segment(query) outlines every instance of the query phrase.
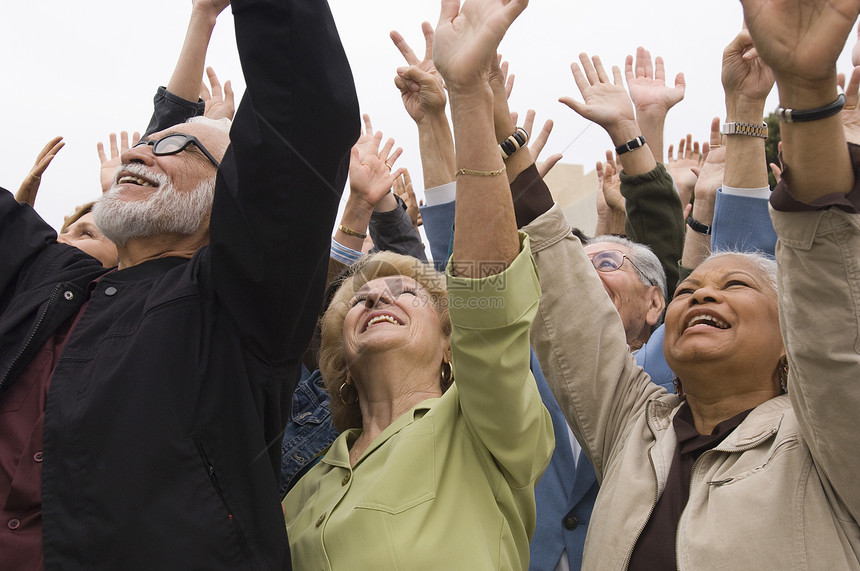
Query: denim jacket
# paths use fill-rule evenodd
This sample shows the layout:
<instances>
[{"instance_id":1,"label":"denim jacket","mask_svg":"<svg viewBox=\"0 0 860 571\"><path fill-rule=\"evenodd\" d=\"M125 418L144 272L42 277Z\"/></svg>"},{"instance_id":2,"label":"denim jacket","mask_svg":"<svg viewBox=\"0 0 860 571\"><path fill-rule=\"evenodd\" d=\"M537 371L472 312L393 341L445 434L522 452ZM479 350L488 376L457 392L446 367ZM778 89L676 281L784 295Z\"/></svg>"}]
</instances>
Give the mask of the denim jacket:
<instances>
[{"instance_id":1,"label":"denim jacket","mask_svg":"<svg viewBox=\"0 0 860 571\"><path fill-rule=\"evenodd\" d=\"M327 448L339 434L330 420L329 396L323 385L323 381L319 369L311 373L303 366L300 380L293 395L292 410L284 431L282 443L281 478L279 490L282 498L304 473L315 463L319 453Z\"/></svg>"}]
</instances>

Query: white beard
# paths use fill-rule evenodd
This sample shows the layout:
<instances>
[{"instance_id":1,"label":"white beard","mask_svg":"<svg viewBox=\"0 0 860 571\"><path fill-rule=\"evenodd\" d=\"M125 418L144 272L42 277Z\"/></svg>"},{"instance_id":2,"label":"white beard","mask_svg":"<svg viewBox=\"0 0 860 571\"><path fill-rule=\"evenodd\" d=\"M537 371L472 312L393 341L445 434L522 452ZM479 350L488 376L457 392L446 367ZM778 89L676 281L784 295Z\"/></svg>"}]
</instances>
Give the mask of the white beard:
<instances>
[{"instance_id":1,"label":"white beard","mask_svg":"<svg viewBox=\"0 0 860 571\"><path fill-rule=\"evenodd\" d=\"M119 247L124 247L130 239L150 237L170 233L188 236L198 231L210 214L214 195L215 178L204 180L190 192L178 192L168 176L151 171L147 166L139 164L123 165L121 170L147 179L158 184L158 190L142 201L127 201L123 199L115 185L97 200L93 208L94 221L105 236Z\"/></svg>"}]
</instances>

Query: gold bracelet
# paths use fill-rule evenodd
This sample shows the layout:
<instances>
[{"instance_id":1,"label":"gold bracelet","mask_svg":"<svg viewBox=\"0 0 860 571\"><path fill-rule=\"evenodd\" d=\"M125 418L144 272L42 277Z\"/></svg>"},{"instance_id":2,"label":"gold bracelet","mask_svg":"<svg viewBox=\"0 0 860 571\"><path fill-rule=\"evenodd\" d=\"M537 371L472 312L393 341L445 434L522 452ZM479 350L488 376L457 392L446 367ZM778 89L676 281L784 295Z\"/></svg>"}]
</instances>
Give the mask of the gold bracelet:
<instances>
[{"instance_id":1,"label":"gold bracelet","mask_svg":"<svg viewBox=\"0 0 860 571\"><path fill-rule=\"evenodd\" d=\"M462 175L467 175L485 177L490 177L497 176L502 174L506 171L506 167L504 165L502 168L497 170L491 171L485 171L462 168L457 170L456 173L457 176Z\"/></svg>"},{"instance_id":2,"label":"gold bracelet","mask_svg":"<svg viewBox=\"0 0 860 571\"><path fill-rule=\"evenodd\" d=\"M338 228L339 230L348 235L357 237L362 239L366 239L366 234L353 230L339 223Z\"/></svg>"}]
</instances>

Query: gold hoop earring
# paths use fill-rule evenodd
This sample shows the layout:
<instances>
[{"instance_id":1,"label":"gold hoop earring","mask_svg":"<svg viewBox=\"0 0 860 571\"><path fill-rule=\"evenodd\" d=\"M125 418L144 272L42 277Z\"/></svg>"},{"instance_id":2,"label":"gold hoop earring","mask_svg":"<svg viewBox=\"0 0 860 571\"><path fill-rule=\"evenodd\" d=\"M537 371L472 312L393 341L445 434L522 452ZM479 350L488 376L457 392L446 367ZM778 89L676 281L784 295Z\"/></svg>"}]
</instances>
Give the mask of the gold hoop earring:
<instances>
[{"instance_id":1,"label":"gold hoop earring","mask_svg":"<svg viewBox=\"0 0 860 571\"><path fill-rule=\"evenodd\" d=\"M452 384L454 380L453 373L453 368L450 362L446 361L443 361L441 371L441 385L444 391Z\"/></svg>"},{"instance_id":2,"label":"gold hoop earring","mask_svg":"<svg viewBox=\"0 0 860 571\"><path fill-rule=\"evenodd\" d=\"M347 384L345 381L339 388L338 394L341 401L344 405L348 405L355 404L358 400L358 394L356 388L351 384ZM349 388L354 393L349 401L344 398L344 392L345 388Z\"/></svg>"},{"instance_id":3,"label":"gold hoop earring","mask_svg":"<svg viewBox=\"0 0 860 571\"><path fill-rule=\"evenodd\" d=\"M789 369L787 358L784 354L780 359L778 365L778 376L782 393L787 393L787 388Z\"/></svg>"}]
</instances>

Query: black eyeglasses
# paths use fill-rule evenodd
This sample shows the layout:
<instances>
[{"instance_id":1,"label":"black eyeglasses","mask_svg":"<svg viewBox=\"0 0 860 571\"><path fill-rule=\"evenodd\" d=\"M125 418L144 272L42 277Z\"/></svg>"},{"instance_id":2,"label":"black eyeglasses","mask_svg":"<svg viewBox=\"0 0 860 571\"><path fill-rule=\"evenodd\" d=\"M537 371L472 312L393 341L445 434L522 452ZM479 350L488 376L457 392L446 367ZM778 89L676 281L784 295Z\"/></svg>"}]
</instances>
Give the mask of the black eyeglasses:
<instances>
[{"instance_id":1,"label":"black eyeglasses","mask_svg":"<svg viewBox=\"0 0 860 571\"><path fill-rule=\"evenodd\" d=\"M183 151L191 144L196 145L199 150L215 165L216 169L220 166L219 162L213 156L200 142L195 136L179 133L175 133L166 136L158 140L140 140L134 147L146 145L153 147L152 151L155 156L164 156L177 154Z\"/></svg>"},{"instance_id":2,"label":"black eyeglasses","mask_svg":"<svg viewBox=\"0 0 860 571\"><path fill-rule=\"evenodd\" d=\"M620 269L623 264L625 258L629 261L641 276L651 285L655 285L633 261L630 257L617 250L606 250L596 254L590 258L595 269L601 272L612 272Z\"/></svg>"}]
</instances>

